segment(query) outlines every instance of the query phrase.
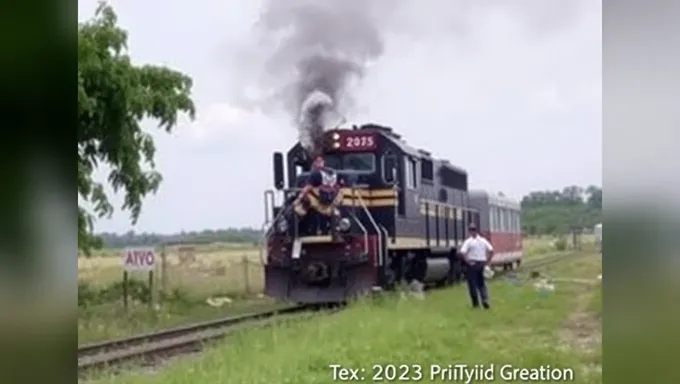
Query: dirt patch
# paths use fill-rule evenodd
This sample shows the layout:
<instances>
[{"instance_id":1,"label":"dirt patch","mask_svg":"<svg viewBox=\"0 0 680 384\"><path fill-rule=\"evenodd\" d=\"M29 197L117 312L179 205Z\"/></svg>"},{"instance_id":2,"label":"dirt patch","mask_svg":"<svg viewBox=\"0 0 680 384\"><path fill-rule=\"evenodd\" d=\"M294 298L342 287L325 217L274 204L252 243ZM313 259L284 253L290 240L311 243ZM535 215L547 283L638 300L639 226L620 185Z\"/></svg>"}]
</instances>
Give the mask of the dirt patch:
<instances>
[{"instance_id":1,"label":"dirt patch","mask_svg":"<svg viewBox=\"0 0 680 384\"><path fill-rule=\"evenodd\" d=\"M589 352L594 352L600 349L602 336L601 327L601 323L597 317L593 314L585 311L577 311L568 317L560 333L560 337L564 344Z\"/></svg>"}]
</instances>

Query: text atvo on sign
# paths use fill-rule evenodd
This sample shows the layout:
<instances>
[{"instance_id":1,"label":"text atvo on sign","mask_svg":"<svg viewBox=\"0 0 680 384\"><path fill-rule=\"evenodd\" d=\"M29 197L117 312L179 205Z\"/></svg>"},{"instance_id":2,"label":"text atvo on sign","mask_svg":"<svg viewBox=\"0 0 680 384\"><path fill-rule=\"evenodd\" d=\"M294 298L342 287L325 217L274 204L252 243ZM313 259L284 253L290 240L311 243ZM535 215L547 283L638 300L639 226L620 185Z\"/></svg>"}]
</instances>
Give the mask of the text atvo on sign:
<instances>
[{"instance_id":1,"label":"text atvo on sign","mask_svg":"<svg viewBox=\"0 0 680 384\"><path fill-rule=\"evenodd\" d=\"M155 268L156 256L154 248L150 247L143 248L125 248L123 255L123 266L126 271L150 271Z\"/></svg>"}]
</instances>

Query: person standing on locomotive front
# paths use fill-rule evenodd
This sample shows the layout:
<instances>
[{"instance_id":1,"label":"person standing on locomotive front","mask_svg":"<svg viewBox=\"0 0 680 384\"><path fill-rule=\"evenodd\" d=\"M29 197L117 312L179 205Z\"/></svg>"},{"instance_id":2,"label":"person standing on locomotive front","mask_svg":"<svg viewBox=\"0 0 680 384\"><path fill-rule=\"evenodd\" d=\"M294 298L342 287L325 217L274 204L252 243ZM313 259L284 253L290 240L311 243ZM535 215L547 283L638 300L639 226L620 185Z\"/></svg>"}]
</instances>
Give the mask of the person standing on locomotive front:
<instances>
[{"instance_id":1,"label":"person standing on locomotive front","mask_svg":"<svg viewBox=\"0 0 680 384\"><path fill-rule=\"evenodd\" d=\"M477 231L476 225L472 222L468 227L470 236L464 242L460 250L464 261L466 265L466 276L469 293L472 305L475 309L479 307L479 300L481 297L482 306L486 309L490 308L488 292L484 275L484 270L486 266L490 264L494 251L492 246L487 239L480 235Z\"/></svg>"},{"instance_id":2,"label":"person standing on locomotive front","mask_svg":"<svg viewBox=\"0 0 680 384\"><path fill-rule=\"evenodd\" d=\"M293 204L296 205L302 202L305 196L315 193L312 190L316 190L317 198L326 210L325 214L321 211L316 213L312 213L314 219L309 223L312 227L312 232L318 232L327 227L335 228L335 223L338 218L338 214L337 210L333 204L338 198L339 190L335 180L334 172L330 169L326 168L323 156L316 156L313 161L307 183Z\"/></svg>"}]
</instances>

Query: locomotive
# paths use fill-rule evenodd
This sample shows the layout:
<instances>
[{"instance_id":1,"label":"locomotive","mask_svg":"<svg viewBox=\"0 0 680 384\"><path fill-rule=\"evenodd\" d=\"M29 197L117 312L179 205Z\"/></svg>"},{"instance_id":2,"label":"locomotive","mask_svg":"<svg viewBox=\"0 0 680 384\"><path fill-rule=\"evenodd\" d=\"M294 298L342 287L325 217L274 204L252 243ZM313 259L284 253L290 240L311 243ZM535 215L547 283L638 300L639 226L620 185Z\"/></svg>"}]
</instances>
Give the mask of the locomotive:
<instances>
[{"instance_id":1,"label":"locomotive","mask_svg":"<svg viewBox=\"0 0 680 384\"><path fill-rule=\"evenodd\" d=\"M374 124L328 130L323 133L319 153L313 159L299 141L284 155L277 151L273 156L274 189L265 191L265 219L262 258L265 274L265 293L271 297L299 303L324 303L343 302L353 297L377 290L390 290L400 284L416 281L428 287L452 284L462 279L464 270L459 251L470 223L475 222L480 233L491 241L495 248L494 267L511 268L518 266L523 258L519 202L483 191L468 191L468 172L444 160L435 158L427 151L410 146L392 128Z\"/></svg>"}]
</instances>

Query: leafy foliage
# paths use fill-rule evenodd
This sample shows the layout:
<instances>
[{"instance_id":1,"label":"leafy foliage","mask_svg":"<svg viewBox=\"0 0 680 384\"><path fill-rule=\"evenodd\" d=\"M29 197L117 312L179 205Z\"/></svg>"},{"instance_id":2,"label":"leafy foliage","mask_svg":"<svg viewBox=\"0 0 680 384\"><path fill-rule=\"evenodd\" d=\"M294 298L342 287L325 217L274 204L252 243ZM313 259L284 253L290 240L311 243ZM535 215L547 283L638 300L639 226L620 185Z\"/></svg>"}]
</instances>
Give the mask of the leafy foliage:
<instances>
[{"instance_id":1,"label":"leafy foliage","mask_svg":"<svg viewBox=\"0 0 680 384\"><path fill-rule=\"evenodd\" d=\"M174 234L138 233L129 230L126 234L106 233L102 233L97 236L102 240L104 246L112 248L120 248L128 246L152 246L171 243L180 244L197 244L221 242L251 244L260 242L262 231L251 228L229 228L225 229L182 232Z\"/></svg>"},{"instance_id":2,"label":"leafy foliage","mask_svg":"<svg viewBox=\"0 0 680 384\"><path fill-rule=\"evenodd\" d=\"M522 199L523 229L526 234L533 235L555 235L564 234L577 227L591 227L602 221L602 189L596 186L590 186L586 188L575 186L569 186L560 191L538 191L530 193Z\"/></svg>"},{"instance_id":3,"label":"leafy foliage","mask_svg":"<svg viewBox=\"0 0 680 384\"><path fill-rule=\"evenodd\" d=\"M132 223L136 223L141 211L143 197L157 190L162 179L154 164L155 145L152 137L140 129L140 120L147 118L154 120L168 133L176 126L179 112L187 113L193 120L195 113L195 107L190 95L192 84L191 78L177 71L165 67L150 65L135 66L126 52L127 32L117 26L117 17L112 8L104 3L100 3L93 20L79 25L78 34L78 191L79 199L92 203L95 214L100 218L111 215L113 211L102 184L93 181L92 174L100 164L105 163L112 167L108 179L115 192L125 190L125 197L122 209L130 211ZM102 244L92 233L94 215L81 206L79 201L78 224L79 249L86 253Z\"/></svg>"},{"instance_id":4,"label":"leafy foliage","mask_svg":"<svg viewBox=\"0 0 680 384\"><path fill-rule=\"evenodd\" d=\"M124 285L122 281L116 281L108 286L100 287L95 286L90 283L83 281L79 281L78 286L78 307L89 307L122 300L124 289ZM150 289L146 282L131 278L128 282L128 298L131 302L135 301L146 304L149 302Z\"/></svg>"}]
</instances>

